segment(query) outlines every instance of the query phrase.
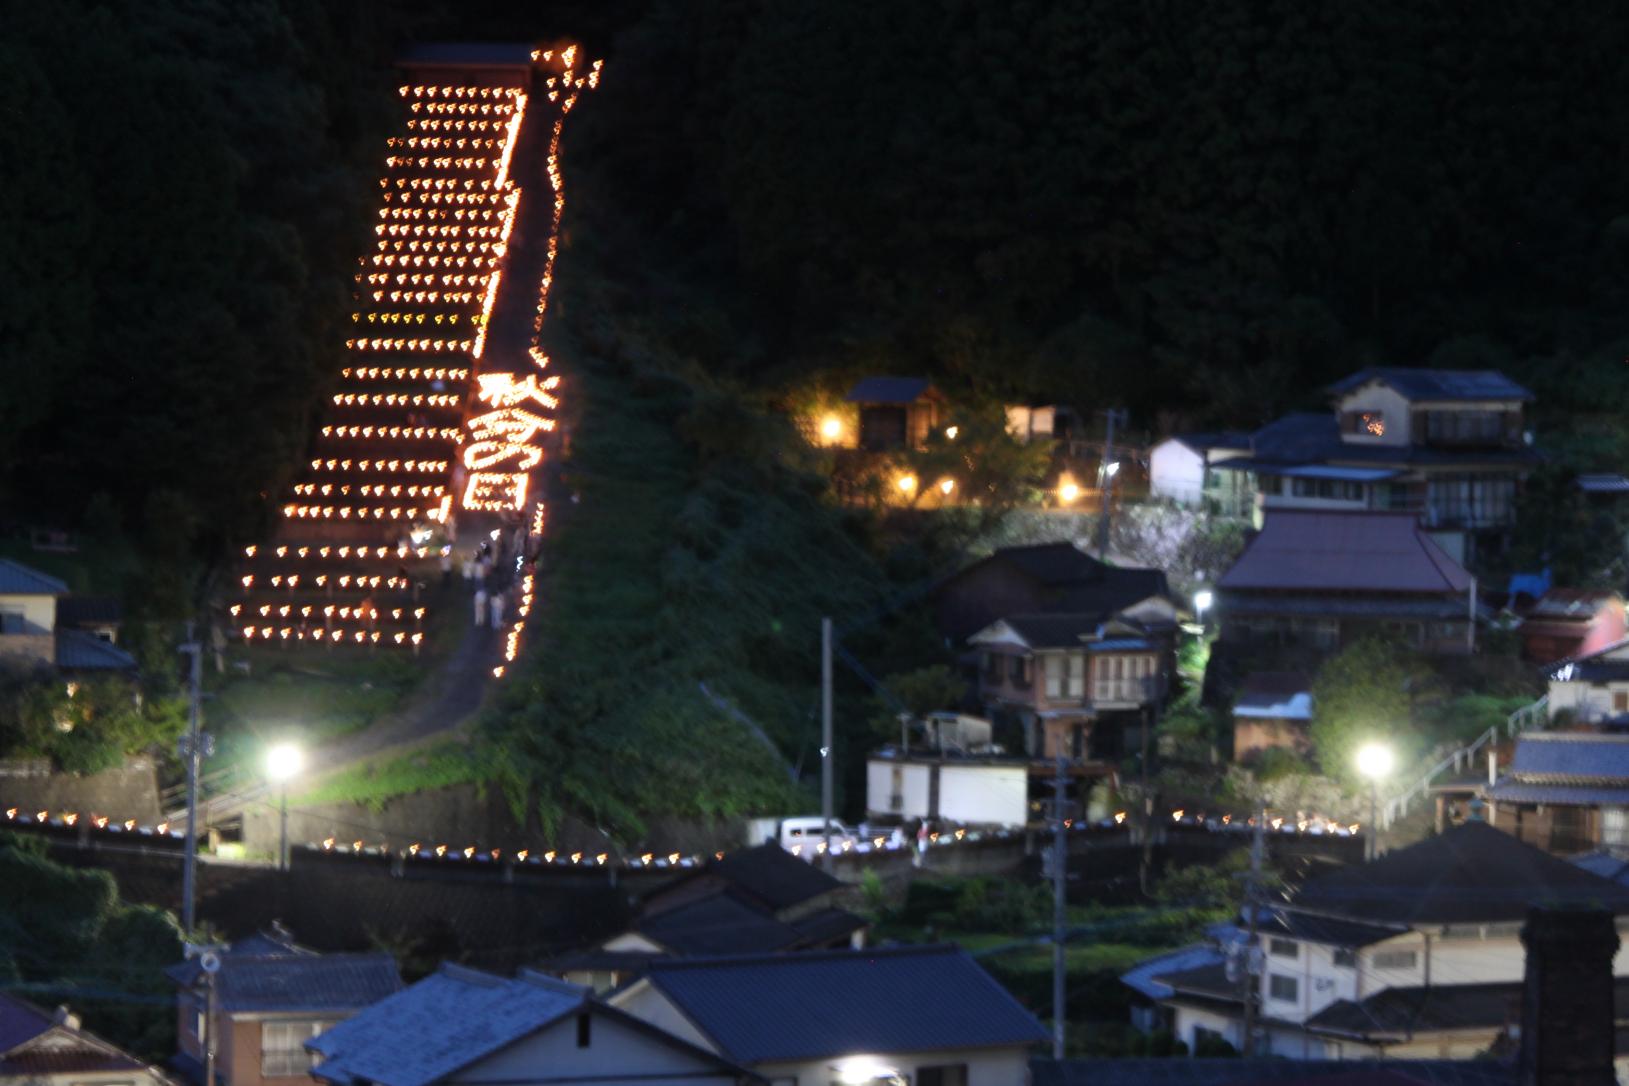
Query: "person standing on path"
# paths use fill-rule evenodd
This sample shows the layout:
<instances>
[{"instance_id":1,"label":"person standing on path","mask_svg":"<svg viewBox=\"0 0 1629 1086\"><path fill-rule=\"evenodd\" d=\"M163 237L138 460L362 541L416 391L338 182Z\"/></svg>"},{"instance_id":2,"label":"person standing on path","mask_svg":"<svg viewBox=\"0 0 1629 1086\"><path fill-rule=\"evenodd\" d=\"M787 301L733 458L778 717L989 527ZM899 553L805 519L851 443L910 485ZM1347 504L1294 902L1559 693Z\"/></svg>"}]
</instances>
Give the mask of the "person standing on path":
<instances>
[{"instance_id":1,"label":"person standing on path","mask_svg":"<svg viewBox=\"0 0 1629 1086\"><path fill-rule=\"evenodd\" d=\"M491 626L495 629L503 629L503 617L505 609L505 594L501 591L493 594L490 601Z\"/></svg>"},{"instance_id":2,"label":"person standing on path","mask_svg":"<svg viewBox=\"0 0 1629 1086\"><path fill-rule=\"evenodd\" d=\"M474 596L474 626L479 627L486 625L488 605L488 593L483 585L477 589Z\"/></svg>"}]
</instances>

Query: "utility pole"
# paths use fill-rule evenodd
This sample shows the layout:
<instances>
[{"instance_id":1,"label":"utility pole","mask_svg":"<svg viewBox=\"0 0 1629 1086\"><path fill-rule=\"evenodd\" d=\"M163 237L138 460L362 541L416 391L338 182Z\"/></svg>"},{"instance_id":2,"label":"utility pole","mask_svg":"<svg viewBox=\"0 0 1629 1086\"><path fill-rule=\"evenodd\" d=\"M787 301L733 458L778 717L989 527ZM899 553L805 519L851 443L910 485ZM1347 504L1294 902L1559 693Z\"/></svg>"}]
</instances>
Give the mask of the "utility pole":
<instances>
[{"instance_id":1,"label":"utility pole","mask_svg":"<svg viewBox=\"0 0 1629 1086\"><path fill-rule=\"evenodd\" d=\"M1109 543L1111 511L1111 496L1114 474L1108 469L1111 462L1116 422L1126 422L1126 413L1120 409L1110 409L1102 413L1107 419L1103 451L1098 472L1098 487L1100 498L1100 516L1098 524L1098 556L1100 560L1106 558Z\"/></svg>"},{"instance_id":2,"label":"utility pole","mask_svg":"<svg viewBox=\"0 0 1629 1086\"><path fill-rule=\"evenodd\" d=\"M203 753L200 706L201 670L203 646L197 635L195 622L189 621L187 625L187 640L180 650L190 654L189 703L189 724L183 747L187 777L187 810L186 819L182 926L185 935L190 938L194 932L197 849L197 799L200 764Z\"/></svg>"},{"instance_id":3,"label":"utility pole","mask_svg":"<svg viewBox=\"0 0 1629 1086\"><path fill-rule=\"evenodd\" d=\"M1053 954L1053 1059L1064 1059L1065 1043L1066 961L1065 943L1066 925L1067 842L1064 807L1064 797L1067 784L1065 757L1058 755L1055 765L1055 776L1051 784L1054 792L1053 803L1054 836L1051 869L1054 897Z\"/></svg>"},{"instance_id":4,"label":"utility pole","mask_svg":"<svg viewBox=\"0 0 1629 1086\"><path fill-rule=\"evenodd\" d=\"M1258 800L1251 847L1251 865L1246 885L1245 906L1247 914L1247 935L1240 971L1241 996L1243 1003L1243 1026L1241 1040L1241 1055L1246 1059L1253 1057L1255 1045L1254 1035L1257 1004L1260 998L1258 972L1256 963L1259 958L1257 948L1261 879L1265 848L1265 801Z\"/></svg>"},{"instance_id":5,"label":"utility pole","mask_svg":"<svg viewBox=\"0 0 1629 1086\"><path fill-rule=\"evenodd\" d=\"M820 749L822 772L821 791L824 847L823 854L823 865L828 874L833 866L831 834L834 801L832 756L833 752L832 622L829 616L821 619L822 653L821 659L822 685L822 744Z\"/></svg>"}]
</instances>

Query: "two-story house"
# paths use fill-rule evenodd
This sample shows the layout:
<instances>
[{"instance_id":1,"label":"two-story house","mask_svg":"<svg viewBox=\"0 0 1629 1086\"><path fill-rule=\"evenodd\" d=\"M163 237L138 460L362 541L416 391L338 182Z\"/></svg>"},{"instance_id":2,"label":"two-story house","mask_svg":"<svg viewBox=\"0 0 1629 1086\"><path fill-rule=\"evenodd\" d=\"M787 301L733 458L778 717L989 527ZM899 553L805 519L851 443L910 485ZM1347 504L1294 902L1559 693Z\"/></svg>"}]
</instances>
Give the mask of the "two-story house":
<instances>
[{"instance_id":1,"label":"two-story house","mask_svg":"<svg viewBox=\"0 0 1629 1086\"><path fill-rule=\"evenodd\" d=\"M1258 1007L1258 1050L1293 1059L1468 1058L1485 1051L1506 1028L1519 1025L1525 956L1519 929L1532 904L1585 906L1610 910L1622 920L1629 911L1629 889L1523 843L1478 820L1413 845L1309 881L1284 904L1258 913L1258 947L1239 951L1235 962L1215 961L1155 978L1169 995L1160 1000L1180 1038L1194 1046L1208 1035L1241 1046L1244 996L1251 991ZM1619 949L1614 962L1619 1007L1629 1007L1629 951Z\"/></svg>"},{"instance_id":2,"label":"two-story house","mask_svg":"<svg viewBox=\"0 0 1629 1086\"><path fill-rule=\"evenodd\" d=\"M1149 484L1151 497L1184 506L1204 508L1226 516L1251 516L1255 510L1257 479L1253 472L1246 470L1220 470L1223 462L1252 455L1251 434L1243 432L1209 432L1173 435L1152 447L1149 459Z\"/></svg>"},{"instance_id":3,"label":"two-story house","mask_svg":"<svg viewBox=\"0 0 1629 1086\"><path fill-rule=\"evenodd\" d=\"M65 672L128 671L136 668L136 660L111 642L118 622L86 620L86 609L76 603L67 583L12 560L0 558L0 662L22 668L53 668ZM106 601L97 601L107 615Z\"/></svg>"},{"instance_id":4,"label":"two-story house","mask_svg":"<svg viewBox=\"0 0 1629 1086\"><path fill-rule=\"evenodd\" d=\"M308 1082L313 1062L305 1043L334 1025L402 988L394 959L388 954L321 954L295 943L286 931L276 928L232 943L219 955L220 967L210 978L197 957L165 971L178 988L178 1052L171 1064L192 1082L203 1083L207 1046L213 1046L218 1086L267 1086Z\"/></svg>"},{"instance_id":5,"label":"two-story house","mask_svg":"<svg viewBox=\"0 0 1629 1086\"><path fill-rule=\"evenodd\" d=\"M1217 583L1215 604L1222 642L1237 650L1301 645L1318 654L1331 653L1363 636L1382 635L1430 653L1463 654L1473 650L1477 623L1486 610L1478 604L1474 578L1440 547L1412 513L1271 511L1263 527Z\"/></svg>"},{"instance_id":6,"label":"two-story house","mask_svg":"<svg viewBox=\"0 0 1629 1086\"><path fill-rule=\"evenodd\" d=\"M1257 479L1259 510L1306 509L1406 511L1417 514L1444 549L1461 562L1473 558L1478 539L1501 538L1514 525L1516 493L1540 458L1529 442L1524 412L1534 395L1499 372L1371 367L1330 386L1332 413L1288 415L1251 434L1249 454L1218 460L1216 471L1251 472Z\"/></svg>"},{"instance_id":7,"label":"two-story house","mask_svg":"<svg viewBox=\"0 0 1629 1086\"><path fill-rule=\"evenodd\" d=\"M1556 854L1577 854L1598 849L1621 850L1629 847L1629 735L1608 735L1590 732L1530 732L1518 738L1507 771L1484 790L1489 823L1521 840Z\"/></svg>"}]
</instances>

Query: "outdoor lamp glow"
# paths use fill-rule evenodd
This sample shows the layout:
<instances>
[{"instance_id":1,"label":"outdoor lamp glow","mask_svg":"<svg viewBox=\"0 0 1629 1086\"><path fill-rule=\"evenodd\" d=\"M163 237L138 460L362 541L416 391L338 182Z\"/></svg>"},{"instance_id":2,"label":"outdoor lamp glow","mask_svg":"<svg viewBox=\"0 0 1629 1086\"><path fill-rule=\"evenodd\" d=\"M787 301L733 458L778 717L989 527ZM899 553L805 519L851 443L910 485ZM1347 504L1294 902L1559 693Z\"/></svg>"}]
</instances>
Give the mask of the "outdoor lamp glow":
<instances>
[{"instance_id":1,"label":"outdoor lamp glow","mask_svg":"<svg viewBox=\"0 0 1629 1086\"><path fill-rule=\"evenodd\" d=\"M1116 475L1120 467L1120 462L1116 461L1107 463L1104 467L1104 474L1108 477L1112 478Z\"/></svg>"},{"instance_id":2,"label":"outdoor lamp glow","mask_svg":"<svg viewBox=\"0 0 1629 1086\"><path fill-rule=\"evenodd\" d=\"M956 439L959 433L959 426L951 425L946 428L944 432L947 439L952 441Z\"/></svg>"},{"instance_id":3,"label":"outdoor lamp glow","mask_svg":"<svg viewBox=\"0 0 1629 1086\"><path fill-rule=\"evenodd\" d=\"M297 775L304 766L304 752L295 744L286 742L277 744L268 749L265 755L265 769L267 777L276 782L285 782Z\"/></svg>"},{"instance_id":4,"label":"outdoor lamp glow","mask_svg":"<svg viewBox=\"0 0 1629 1086\"><path fill-rule=\"evenodd\" d=\"M1195 609L1200 615L1209 610L1215 600L1212 590L1202 589L1194 593L1193 602Z\"/></svg>"},{"instance_id":5,"label":"outdoor lamp glow","mask_svg":"<svg viewBox=\"0 0 1629 1086\"><path fill-rule=\"evenodd\" d=\"M909 474L903 474L897 478L896 485L900 491L907 494L915 490L917 483L916 476Z\"/></svg>"},{"instance_id":6,"label":"outdoor lamp glow","mask_svg":"<svg viewBox=\"0 0 1629 1086\"><path fill-rule=\"evenodd\" d=\"M1379 743L1368 743L1358 750L1356 760L1357 767L1361 775L1373 781L1377 781L1390 775L1394 765L1394 754L1389 746Z\"/></svg>"},{"instance_id":7,"label":"outdoor lamp glow","mask_svg":"<svg viewBox=\"0 0 1629 1086\"><path fill-rule=\"evenodd\" d=\"M823 418L820 424L820 433L823 439L829 442L834 442L841 438L843 431L842 421L836 415L828 415Z\"/></svg>"},{"instance_id":8,"label":"outdoor lamp glow","mask_svg":"<svg viewBox=\"0 0 1629 1086\"><path fill-rule=\"evenodd\" d=\"M1060 482L1057 491L1058 498L1061 504L1071 504L1080 496L1080 488L1071 480L1065 479Z\"/></svg>"},{"instance_id":9,"label":"outdoor lamp glow","mask_svg":"<svg viewBox=\"0 0 1629 1086\"><path fill-rule=\"evenodd\" d=\"M938 487L943 494L948 496L954 491L956 484L954 479L947 477L939 481Z\"/></svg>"}]
</instances>

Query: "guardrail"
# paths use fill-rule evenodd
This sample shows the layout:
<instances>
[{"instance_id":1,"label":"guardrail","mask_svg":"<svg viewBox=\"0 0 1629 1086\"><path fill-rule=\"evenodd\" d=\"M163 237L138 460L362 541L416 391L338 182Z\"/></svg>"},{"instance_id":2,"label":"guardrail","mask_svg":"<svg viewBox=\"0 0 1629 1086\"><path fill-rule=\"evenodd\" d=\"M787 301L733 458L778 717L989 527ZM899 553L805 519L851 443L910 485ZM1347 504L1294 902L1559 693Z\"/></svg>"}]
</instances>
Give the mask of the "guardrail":
<instances>
[{"instance_id":1,"label":"guardrail","mask_svg":"<svg viewBox=\"0 0 1629 1086\"><path fill-rule=\"evenodd\" d=\"M1512 712L1502 725L1492 725L1470 743L1454 750L1432 766L1404 791L1386 800L1381 810L1380 819L1382 829L1387 829L1397 820L1406 815L1414 800L1425 796L1434 780L1451 769L1456 773L1473 763L1478 754L1498 740L1501 731L1510 739L1536 725L1541 726L1548 721L1548 694Z\"/></svg>"}]
</instances>

